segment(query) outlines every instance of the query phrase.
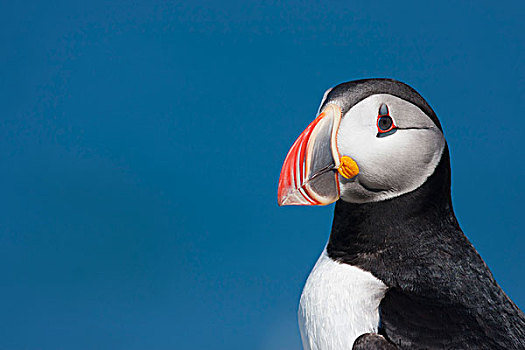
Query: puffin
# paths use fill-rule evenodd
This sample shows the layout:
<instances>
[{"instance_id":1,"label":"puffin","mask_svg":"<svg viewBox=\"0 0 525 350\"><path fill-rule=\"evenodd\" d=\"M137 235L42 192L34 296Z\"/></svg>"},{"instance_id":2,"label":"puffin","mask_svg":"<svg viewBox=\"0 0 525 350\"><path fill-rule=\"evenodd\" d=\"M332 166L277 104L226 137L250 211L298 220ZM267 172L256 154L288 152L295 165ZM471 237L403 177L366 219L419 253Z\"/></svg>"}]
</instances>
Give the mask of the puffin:
<instances>
[{"instance_id":1,"label":"puffin","mask_svg":"<svg viewBox=\"0 0 525 350\"><path fill-rule=\"evenodd\" d=\"M298 316L302 342L305 350L392 349L525 349L525 315L496 282L490 270L460 228L451 201L451 175L449 151L440 122L432 108L418 92L406 84L392 79L366 79L342 83L325 92L316 119L299 135L285 158L278 183L278 205L327 205L335 202L333 222L328 242L307 279L300 298Z\"/></svg>"}]
</instances>

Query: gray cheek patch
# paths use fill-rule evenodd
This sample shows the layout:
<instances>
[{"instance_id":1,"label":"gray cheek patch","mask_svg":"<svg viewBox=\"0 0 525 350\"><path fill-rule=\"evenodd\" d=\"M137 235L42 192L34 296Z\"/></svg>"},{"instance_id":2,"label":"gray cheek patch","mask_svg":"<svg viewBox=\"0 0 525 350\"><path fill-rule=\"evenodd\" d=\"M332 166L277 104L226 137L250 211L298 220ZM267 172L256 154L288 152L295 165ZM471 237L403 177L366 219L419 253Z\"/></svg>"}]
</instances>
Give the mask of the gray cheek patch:
<instances>
[{"instance_id":1,"label":"gray cheek patch","mask_svg":"<svg viewBox=\"0 0 525 350\"><path fill-rule=\"evenodd\" d=\"M338 134L338 148L341 156L345 155L354 159L361 170L355 182L348 182L340 180L341 192L341 198L346 201L359 203L383 200L401 195L414 190L421 186L434 171L440 159L446 142L441 132L427 115L415 105L394 96L385 94L379 94L370 96L358 103L349 110L341 121ZM376 123L378 112L382 109L382 104L387 105L389 114L394 120L399 129L393 134L385 135L385 137L376 137L377 131Z\"/></svg>"},{"instance_id":2,"label":"gray cheek patch","mask_svg":"<svg viewBox=\"0 0 525 350\"><path fill-rule=\"evenodd\" d=\"M434 122L416 106L396 97L390 95L386 95L385 99L389 100L389 107L390 115L394 120L398 128L403 129L415 129L419 128L424 129L434 128L438 129ZM380 94L375 96L381 96Z\"/></svg>"}]
</instances>

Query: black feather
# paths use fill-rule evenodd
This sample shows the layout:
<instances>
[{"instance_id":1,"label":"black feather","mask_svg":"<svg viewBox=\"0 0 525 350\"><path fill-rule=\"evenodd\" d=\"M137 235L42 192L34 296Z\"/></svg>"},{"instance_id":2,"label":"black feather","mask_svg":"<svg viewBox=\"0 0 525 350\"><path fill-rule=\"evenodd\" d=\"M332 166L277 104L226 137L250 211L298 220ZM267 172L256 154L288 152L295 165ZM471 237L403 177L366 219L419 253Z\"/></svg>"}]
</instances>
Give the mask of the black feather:
<instances>
[{"instance_id":1,"label":"black feather","mask_svg":"<svg viewBox=\"0 0 525 350\"><path fill-rule=\"evenodd\" d=\"M450 164L447 146L435 171L419 189L392 199L374 203L354 204L339 200L336 204L332 230L327 249L328 255L335 260L358 267L370 272L385 283L389 289L380 305L381 328L380 333L401 349L525 349L525 315L507 296L495 281L489 269L459 227L452 207L450 191ZM430 107L419 94L404 84L389 80L370 80L342 84L332 90L327 100L344 96L351 106L370 94L389 93L416 104L440 127L439 121ZM355 84L362 84L366 89L355 89Z\"/></svg>"},{"instance_id":2,"label":"black feather","mask_svg":"<svg viewBox=\"0 0 525 350\"><path fill-rule=\"evenodd\" d=\"M353 345L352 350L395 350L397 349L394 345L390 343L382 336L378 334L371 333L367 333L362 335L357 338Z\"/></svg>"}]
</instances>

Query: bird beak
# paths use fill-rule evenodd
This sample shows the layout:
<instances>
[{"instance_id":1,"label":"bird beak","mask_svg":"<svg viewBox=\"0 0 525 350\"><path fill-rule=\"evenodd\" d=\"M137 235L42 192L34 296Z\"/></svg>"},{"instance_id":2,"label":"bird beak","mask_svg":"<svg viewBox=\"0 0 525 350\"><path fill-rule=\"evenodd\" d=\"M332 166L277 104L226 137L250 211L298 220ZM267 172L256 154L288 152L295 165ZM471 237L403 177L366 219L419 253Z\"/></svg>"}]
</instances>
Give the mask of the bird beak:
<instances>
[{"instance_id":1,"label":"bird beak","mask_svg":"<svg viewBox=\"0 0 525 350\"><path fill-rule=\"evenodd\" d=\"M328 104L311 124L304 130L288 152L281 171L278 189L278 205L325 205L335 202L340 196L338 177L338 171L346 177L341 168L341 159L338 152L336 139L341 117L341 109L334 104ZM351 173L354 177L358 170ZM357 165L352 161L357 170Z\"/></svg>"}]
</instances>

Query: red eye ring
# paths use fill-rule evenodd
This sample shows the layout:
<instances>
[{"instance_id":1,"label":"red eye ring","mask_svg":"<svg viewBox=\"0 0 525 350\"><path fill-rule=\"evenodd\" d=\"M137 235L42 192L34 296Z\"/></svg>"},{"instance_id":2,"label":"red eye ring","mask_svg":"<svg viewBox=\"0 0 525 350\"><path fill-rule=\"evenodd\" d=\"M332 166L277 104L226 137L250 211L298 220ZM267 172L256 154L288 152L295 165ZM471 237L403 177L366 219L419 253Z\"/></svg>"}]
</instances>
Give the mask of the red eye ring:
<instances>
[{"instance_id":1,"label":"red eye ring","mask_svg":"<svg viewBox=\"0 0 525 350\"><path fill-rule=\"evenodd\" d=\"M377 127L378 133L382 134L387 133L397 128L391 116L387 115L382 115L378 116L376 125Z\"/></svg>"},{"instance_id":2,"label":"red eye ring","mask_svg":"<svg viewBox=\"0 0 525 350\"><path fill-rule=\"evenodd\" d=\"M386 104L382 104L379 109L379 111L377 119L376 124L378 131L378 135L388 133L397 128L393 119L389 114L389 112L388 108Z\"/></svg>"}]
</instances>

